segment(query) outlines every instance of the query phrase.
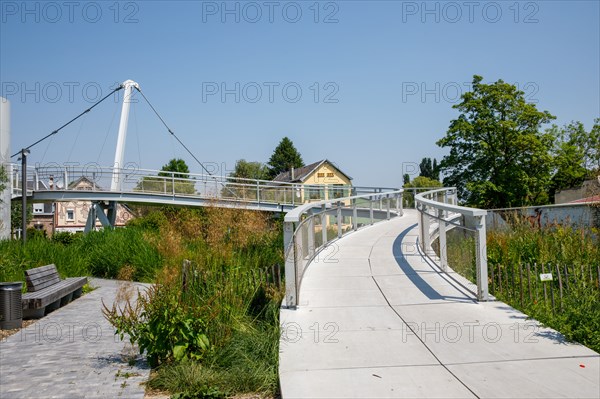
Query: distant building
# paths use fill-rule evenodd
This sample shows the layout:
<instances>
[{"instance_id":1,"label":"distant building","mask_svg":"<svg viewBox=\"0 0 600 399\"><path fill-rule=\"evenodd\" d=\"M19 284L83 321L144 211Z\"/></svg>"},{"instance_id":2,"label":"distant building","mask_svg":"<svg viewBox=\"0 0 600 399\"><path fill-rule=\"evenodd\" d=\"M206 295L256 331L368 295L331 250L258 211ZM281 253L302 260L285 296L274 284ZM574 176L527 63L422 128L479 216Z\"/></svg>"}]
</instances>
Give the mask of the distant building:
<instances>
[{"instance_id":1,"label":"distant building","mask_svg":"<svg viewBox=\"0 0 600 399\"><path fill-rule=\"evenodd\" d=\"M300 197L300 202L316 201L339 198L352 195L352 178L345 173L333 163L326 159L296 169L292 168L291 170L281 173L273 179L274 182L291 183L297 183L303 186L311 186L309 187L301 187L297 192L297 196Z\"/></svg>"},{"instance_id":2,"label":"distant building","mask_svg":"<svg viewBox=\"0 0 600 399\"><path fill-rule=\"evenodd\" d=\"M584 181L582 187L559 191L555 195L555 204L560 204L576 202L590 202L597 201L600 194L600 175L597 179L592 179Z\"/></svg>"},{"instance_id":3,"label":"distant building","mask_svg":"<svg viewBox=\"0 0 600 399\"><path fill-rule=\"evenodd\" d=\"M47 235L50 236L54 233L67 231L73 233L84 231L89 211L92 204L90 201L71 201L67 202L43 203L33 203L33 216L29 226L39 230L45 230ZM104 190L94 182L84 176L68 184L70 190L88 190L100 191ZM118 203L115 227L124 227L128 220L134 217L132 211L126 206ZM52 190L54 185L51 179L49 184L39 183L47 190ZM102 226L100 222L96 220L96 228L101 228Z\"/></svg>"}]
</instances>

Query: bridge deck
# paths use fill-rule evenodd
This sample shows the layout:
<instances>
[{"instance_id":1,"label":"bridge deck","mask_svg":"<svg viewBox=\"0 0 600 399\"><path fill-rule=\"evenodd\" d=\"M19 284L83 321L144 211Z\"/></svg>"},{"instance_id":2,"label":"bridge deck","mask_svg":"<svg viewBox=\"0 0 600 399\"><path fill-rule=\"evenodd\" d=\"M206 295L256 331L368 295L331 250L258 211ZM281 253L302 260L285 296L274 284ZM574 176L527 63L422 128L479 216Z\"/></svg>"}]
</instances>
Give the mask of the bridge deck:
<instances>
[{"instance_id":1,"label":"bridge deck","mask_svg":"<svg viewBox=\"0 0 600 399\"><path fill-rule=\"evenodd\" d=\"M283 398L342 397L504 397L557 397L598 398L600 394L600 355L584 346L568 343L554 330L544 327L502 302L477 303L472 294L442 274L416 251L416 212L408 211L405 216L348 235L309 266L302 284L298 310L281 310L282 335L279 368Z\"/></svg>"}]
</instances>

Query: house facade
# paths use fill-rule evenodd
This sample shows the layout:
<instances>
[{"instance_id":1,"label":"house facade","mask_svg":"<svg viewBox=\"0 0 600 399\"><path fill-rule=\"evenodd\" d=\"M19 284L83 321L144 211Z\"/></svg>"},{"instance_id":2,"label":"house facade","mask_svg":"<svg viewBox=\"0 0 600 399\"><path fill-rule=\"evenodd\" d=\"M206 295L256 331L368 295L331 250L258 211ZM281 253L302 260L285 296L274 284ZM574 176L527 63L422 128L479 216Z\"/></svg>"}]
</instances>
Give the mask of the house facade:
<instances>
[{"instance_id":1,"label":"house facade","mask_svg":"<svg viewBox=\"0 0 600 399\"><path fill-rule=\"evenodd\" d=\"M273 179L274 182L291 183L296 183L300 185L297 195L299 196L301 202L305 202L318 201L339 198L352 195L352 178L345 173L333 163L326 159L302 167L294 169L281 173Z\"/></svg>"},{"instance_id":2,"label":"house facade","mask_svg":"<svg viewBox=\"0 0 600 399\"><path fill-rule=\"evenodd\" d=\"M45 230L47 235L50 236L56 232L68 232L75 233L84 231L89 211L92 204L90 201L70 201L66 202L44 203L33 203L33 216L29 226L39 230ZM68 188L76 190L103 190L96 183L90 180L85 177L81 177L70 184ZM122 227L134 216L133 212L126 206L122 204L118 204L115 226ZM96 220L96 229L100 229L102 226L100 222ZM53 185L52 183L48 185L52 189Z\"/></svg>"}]
</instances>

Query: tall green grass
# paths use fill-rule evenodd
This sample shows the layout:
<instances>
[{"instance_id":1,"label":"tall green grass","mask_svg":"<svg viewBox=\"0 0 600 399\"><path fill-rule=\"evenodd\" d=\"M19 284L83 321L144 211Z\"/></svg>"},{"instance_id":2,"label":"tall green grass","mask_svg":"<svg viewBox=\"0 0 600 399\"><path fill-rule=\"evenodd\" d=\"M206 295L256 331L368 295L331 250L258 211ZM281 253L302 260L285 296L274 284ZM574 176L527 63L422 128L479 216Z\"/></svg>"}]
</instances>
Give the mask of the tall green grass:
<instances>
[{"instance_id":1,"label":"tall green grass","mask_svg":"<svg viewBox=\"0 0 600 399\"><path fill-rule=\"evenodd\" d=\"M163 258L158 251L145 239L143 230L135 227L112 230L104 230L83 235L72 235L67 239L65 234L59 234L56 238L50 239L39 237L31 238L25 245L16 240L0 241L0 281L24 281L24 271L31 268L54 263L62 277L89 276L108 278L117 278L121 269L127 266L134 269L133 279L137 281L152 282L157 270L161 269L163 265Z\"/></svg>"},{"instance_id":2,"label":"tall green grass","mask_svg":"<svg viewBox=\"0 0 600 399\"><path fill-rule=\"evenodd\" d=\"M161 359L160 364L149 383L150 387L184 394L188 397L220 396L247 393L276 394L278 379L279 305L283 295L283 288L277 286L270 272L274 265L283 265L282 223L262 213L209 208L201 210L167 211L164 217L152 213L134 222L133 226L145 229L147 241L157 248L164 260L164 268L157 273L155 282L162 287L163 294L150 299L146 310L152 311L165 326L172 322L169 310L163 304L170 303L188 320L201 320L204 329L201 333L208 337L211 349L198 353L190 353L190 357L201 357L197 360L177 361L175 351ZM136 315L141 331L155 326L142 325L144 321ZM113 315L117 325L121 321ZM184 268L184 260L190 261Z\"/></svg>"},{"instance_id":3,"label":"tall green grass","mask_svg":"<svg viewBox=\"0 0 600 399\"><path fill-rule=\"evenodd\" d=\"M494 296L564 334L568 339L579 342L600 353L600 278L598 270L600 263L600 240L599 231L594 228L574 228L566 226L558 226L537 228L514 220L510 229L488 232L487 242L490 291ZM548 282L540 282L539 274L544 272L553 274L553 280Z\"/></svg>"}]
</instances>

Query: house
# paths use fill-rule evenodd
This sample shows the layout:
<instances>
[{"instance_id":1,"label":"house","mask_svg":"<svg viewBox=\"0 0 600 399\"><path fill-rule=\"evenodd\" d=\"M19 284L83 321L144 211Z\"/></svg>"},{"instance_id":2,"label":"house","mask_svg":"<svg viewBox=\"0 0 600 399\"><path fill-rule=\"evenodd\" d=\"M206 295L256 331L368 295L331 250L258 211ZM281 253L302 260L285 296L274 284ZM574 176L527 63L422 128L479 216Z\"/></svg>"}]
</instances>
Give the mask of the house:
<instances>
[{"instance_id":1,"label":"house","mask_svg":"<svg viewBox=\"0 0 600 399\"><path fill-rule=\"evenodd\" d=\"M301 186L296 194L300 197L300 202L304 202L325 200L350 196L352 193L352 178L345 173L333 163L326 159L302 167L283 172L276 176L273 180L274 182L289 183L295 183Z\"/></svg>"},{"instance_id":2,"label":"house","mask_svg":"<svg viewBox=\"0 0 600 399\"><path fill-rule=\"evenodd\" d=\"M89 211L92 204L90 201L70 201L66 202L44 203L33 203L33 215L30 226L40 230L45 230L48 237L55 232L83 232L85 227ZM74 190L87 190L102 191L103 189L94 182L86 177L81 177L69 184L69 189ZM125 204L118 204L115 227L124 227L128 220L134 217L133 213ZM46 190L53 189L54 185L51 178L48 186L43 185ZM100 222L96 220L96 228L101 228L102 226Z\"/></svg>"},{"instance_id":3,"label":"house","mask_svg":"<svg viewBox=\"0 0 600 399\"><path fill-rule=\"evenodd\" d=\"M560 204L578 202L593 202L600 193L600 176L596 179L592 179L584 181L581 187L569 189L558 191L555 195L555 204Z\"/></svg>"}]
</instances>

